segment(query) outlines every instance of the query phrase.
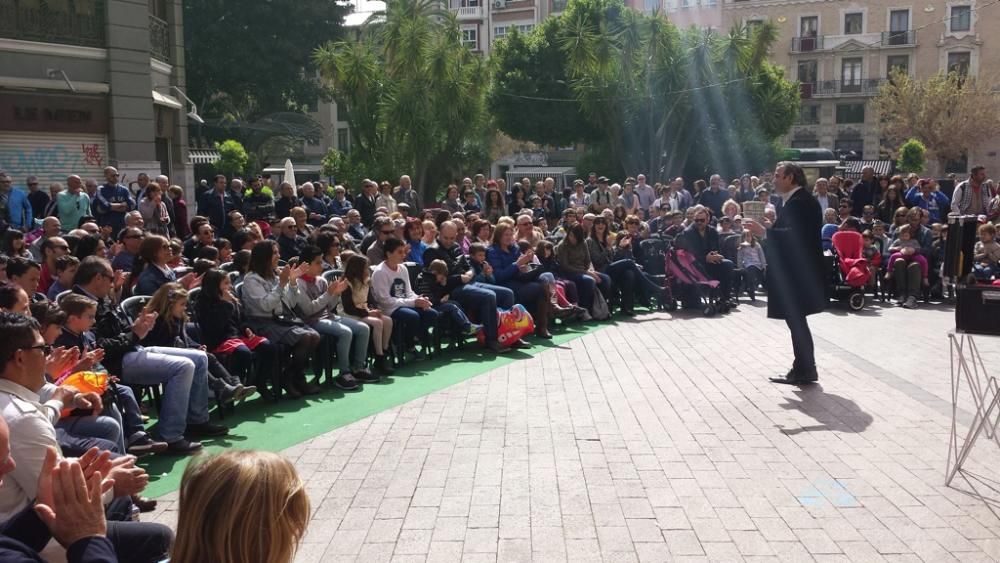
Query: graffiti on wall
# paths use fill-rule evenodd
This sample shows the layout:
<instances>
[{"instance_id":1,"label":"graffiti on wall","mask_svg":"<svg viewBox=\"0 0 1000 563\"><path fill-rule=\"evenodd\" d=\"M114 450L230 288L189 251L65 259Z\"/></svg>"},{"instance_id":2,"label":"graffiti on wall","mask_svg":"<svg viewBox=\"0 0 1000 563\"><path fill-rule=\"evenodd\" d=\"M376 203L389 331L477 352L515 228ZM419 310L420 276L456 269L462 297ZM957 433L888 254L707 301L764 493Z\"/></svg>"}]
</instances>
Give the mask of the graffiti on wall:
<instances>
[{"instance_id":1,"label":"graffiti on wall","mask_svg":"<svg viewBox=\"0 0 1000 563\"><path fill-rule=\"evenodd\" d=\"M103 177L102 168L108 164L106 145L103 140L70 140L50 143L38 142L18 143L16 139L6 135L0 137L0 168L12 176L18 186L28 175L37 175L43 186L52 182L64 182L69 174L77 174L85 178L90 177L99 178Z\"/></svg>"}]
</instances>

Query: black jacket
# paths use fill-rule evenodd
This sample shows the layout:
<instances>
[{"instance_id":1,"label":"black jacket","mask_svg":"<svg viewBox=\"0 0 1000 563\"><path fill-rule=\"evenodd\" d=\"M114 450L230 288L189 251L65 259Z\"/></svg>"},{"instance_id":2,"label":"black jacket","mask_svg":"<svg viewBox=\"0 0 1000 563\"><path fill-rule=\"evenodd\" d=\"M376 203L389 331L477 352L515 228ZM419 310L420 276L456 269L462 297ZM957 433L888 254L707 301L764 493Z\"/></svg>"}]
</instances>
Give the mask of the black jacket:
<instances>
[{"instance_id":1,"label":"black jacket","mask_svg":"<svg viewBox=\"0 0 1000 563\"><path fill-rule=\"evenodd\" d=\"M427 248L423 255L423 267L425 271L433 261L439 259L445 262L448 267L449 275L448 286L452 288L464 285L461 281L460 277L471 269L471 265L466 257L463 253L460 245L456 243L449 248L443 248L439 240L437 245Z\"/></svg>"},{"instance_id":2,"label":"black jacket","mask_svg":"<svg viewBox=\"0 0 1000 563\"><path fill-rule=\"evenodd\" d=\"M768 265L768 318L782 319L795 315L809 315L823 311L828 303L826 288L827 267L821 240L822 220L820 205L816 199L804 188L799 190L786 202L773 227L768 232L764 247Z\"/></svg>"},{"instance_id":3,"label":"black jacket","mask_svg":"<svg viewBox=\"0 0 1000 563\"><path fill-rule=\"evenodd\" d=\"M356 197L354 201L354 208L358 210L361 216L361 221L366 227L371 228L375 218L376 206L376 196L369 196L362 194Z\"/></svg>"},{"instance_id":4,"label":"black jacket","mask_svg":"<svg viewBox=\"0 0 1000 563\"><path fill-rule=\"evenodd\" d=\"M111 303L110 299L105 298L98 300L95 325L92 329L96 340L96 346L105 350L105 356L102 362L110 374L120 376L122 372L122 358L128 353L135 351L139 341L131 328L131 324L123 312ZM88 295L78 286L74 286L73 292L83 295Z\"/></svg>"},{"instance_id":5,"label":"black jacket","mask_svg":"<svg viewBox=\"0 0 1000 563\"><path fill-rule=\"evenodd\" d=\"M7 521L0 524L0 563L41 563L45 561L39 554L52 537L48 528L35 513L33 504L30 504ZM118 559L111 543L106 537L91 537L76 541L66 551L67 563L116 563Z\"/></svg>"},{"instance_id":6,"label":"black jacket","mask_svg":"<svg viewBox=\"0 0 1000 563\"><path fill-rule=\"evenodd\" d=\"M234 304L226 301L209 302L204 299L199 299L197 305L197 317L202 343L210 350L214 350L223 342L229 339L242 337L244 328L240 312Z\"/></svg>"},{"instance_id":7,"label":"black jacket","mask_svg":"<svg viewBox=\"0 0 1000 563\"><path fill-rule=\"evenodd\" d=\"M696 228L696 225L692 224L685 228L678 241L680 247L692 253L698 262L704 267L707 263L707 255L711 252L719 252L721 255L719 236L717 231L710 226L706 226L704 237L700 236Z\"/></svg>"}]
</instances>

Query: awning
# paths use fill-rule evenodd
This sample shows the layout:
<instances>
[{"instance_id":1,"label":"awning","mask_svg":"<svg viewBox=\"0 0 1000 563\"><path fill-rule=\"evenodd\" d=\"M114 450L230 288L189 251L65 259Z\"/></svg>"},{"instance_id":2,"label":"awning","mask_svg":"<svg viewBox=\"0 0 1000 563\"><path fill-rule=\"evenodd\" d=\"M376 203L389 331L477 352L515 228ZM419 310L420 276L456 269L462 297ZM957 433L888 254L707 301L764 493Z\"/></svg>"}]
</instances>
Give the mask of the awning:
<instances>
[{"instance_id":1,"label":"awning","mask_svg":"<svg viewBox=\"0 0 1000 563\"><path fill-rule=\"evenodd\" d=\"M218 151L214 149L189 149L189 153L188 164L210 164L216 162L221 157Z\"/></svg>"},{"instance_id":2,"label":"awning","mask_svg":"<svg viewBox=\"0 0 1000 563\"><path fill-rule=\"evenodd\" d=\"M152 90L152 97L155 104L165 106L174 109L181 109L184 107L182 103L175 98L171 96L157 92L156 90Z\"/></svg>"},{"instance_id":3,"label":"awning","mask_svg":"<svg viewBox=\"0 0 1000 563\"><path fill-rule=\"evenodd\" d=\"M859 161L845 161L847 169L845 173L848 177L861 176L862 169L867 166L872 166L876 175L888 175L892 170L894 166L894 162L890 160L861 160Z\"/></svg>"}]
</instances>

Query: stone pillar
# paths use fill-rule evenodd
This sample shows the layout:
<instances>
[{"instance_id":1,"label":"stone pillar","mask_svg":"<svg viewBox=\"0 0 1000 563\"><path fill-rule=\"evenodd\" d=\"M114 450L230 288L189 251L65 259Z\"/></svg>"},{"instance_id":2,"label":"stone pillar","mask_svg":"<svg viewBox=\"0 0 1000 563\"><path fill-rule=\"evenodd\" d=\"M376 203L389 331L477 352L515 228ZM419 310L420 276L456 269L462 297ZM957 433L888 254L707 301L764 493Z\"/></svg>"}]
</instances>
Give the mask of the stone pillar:
<instances>
[{"instance_id":1,"label":"stone pillar","mask_svg":"<svg viewBox=\"0 0 1000 563\"><path fill-rule=\"evenodd\" d=\"M130 181L136 179L133 170L159 169L155 154L154 129L154 113L150 72L150 42L148 0L107 0L107 39L110 89L109 98L109 152L111 161L127 174Z\"/></svg>"},{"instance_id":2,"label":"stone pillar","mask_svg":"<svg viewBox=\"0 0 1000 563\"><path fill-rule=\"evenodd\" d=\"M184 188L186 201L195 202L194 191L196 183L194 175L194 167L188 163L189 135L189 125L197 128L197 123L189 122L187 114L190 109L185 100L179 99L185 105L185 109L179 110L171 143L171 161L170 165L172 182ZM173 84L187 94L183 24L183 0L170 0L168 6L168 16L167 20L169 28L171 62L173 66ZM199 112L203 112L205 108L198 108Z\"/></svg>"}]
</instances>

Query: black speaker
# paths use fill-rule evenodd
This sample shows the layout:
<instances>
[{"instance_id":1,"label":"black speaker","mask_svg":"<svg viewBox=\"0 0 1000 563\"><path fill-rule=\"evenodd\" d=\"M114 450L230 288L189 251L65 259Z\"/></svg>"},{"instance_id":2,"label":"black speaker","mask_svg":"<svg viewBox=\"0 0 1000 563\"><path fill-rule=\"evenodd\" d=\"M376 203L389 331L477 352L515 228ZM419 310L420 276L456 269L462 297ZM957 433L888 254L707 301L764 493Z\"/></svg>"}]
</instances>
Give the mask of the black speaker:
<instances>
[{"instance_id":1,"label":"black speaker","mask_svg":"<svg viewBox=\"0 0 1000 563\"><path fill-rule=\"evenodd\" d=\"M949 215L947 220L948 228L942 276L955 282L961 280L971 272L973 265L973 249L978 236L977 231L979 225L977 215Z\"/></svg>"},{"instance_id":2,"label":"black speaker","mask_svg":"<svg viewBox=\"0 0 1000 563\"><path fill-rule=\"evenodd\" d=\"M1000 335L1000 286L982 285L963 285L956 286L956 330L968 333L992 335Z\"/></svg>"}]
</instances>

